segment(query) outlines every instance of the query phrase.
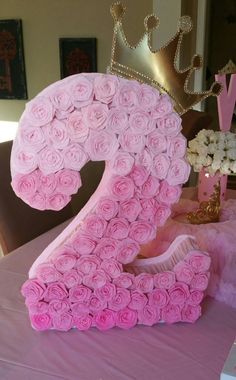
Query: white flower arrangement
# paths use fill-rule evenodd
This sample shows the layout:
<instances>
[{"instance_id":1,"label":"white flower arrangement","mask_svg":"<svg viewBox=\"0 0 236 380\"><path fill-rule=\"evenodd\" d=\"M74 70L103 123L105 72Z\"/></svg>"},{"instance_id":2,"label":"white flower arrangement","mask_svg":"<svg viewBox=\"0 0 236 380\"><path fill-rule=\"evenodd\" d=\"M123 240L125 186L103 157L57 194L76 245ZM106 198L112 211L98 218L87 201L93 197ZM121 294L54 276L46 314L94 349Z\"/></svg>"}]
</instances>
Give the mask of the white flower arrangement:
<instances>
[{"instance_id":1,"label":"white flower arrangement","mask_svg":"<svg viewBox=\"0 0 236 380\"><path fill-rule=\"evenodd\" d=\"M193 168L195 172L199 172L202 168L211 175L213 175L217 172L223 174L227 174L231 175L236 174L236 134L229 132L225 132L209 130L202 129L197 135L197 136L188 143L187 156L188 161Z\"/></svg>"}]
</instances>

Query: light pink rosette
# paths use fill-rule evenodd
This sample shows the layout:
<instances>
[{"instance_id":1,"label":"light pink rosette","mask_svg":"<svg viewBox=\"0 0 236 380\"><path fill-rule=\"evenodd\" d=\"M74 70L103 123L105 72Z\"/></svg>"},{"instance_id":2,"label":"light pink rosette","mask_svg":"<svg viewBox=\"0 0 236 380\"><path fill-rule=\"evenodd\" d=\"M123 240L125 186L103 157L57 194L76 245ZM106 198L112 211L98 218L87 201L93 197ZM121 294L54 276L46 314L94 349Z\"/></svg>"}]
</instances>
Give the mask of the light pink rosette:
<instances>
[{"instance_id":1,"label":"light pink rosette","mask_svg":"<svg viewBox=\"0 0 236 380\"><path fill-rule=\"evenodd\" d=\"M131 178L130 178L123 176L115 176L111 178L109 186L110 187L110 191L113 197L118 200L121 201L125 201L132 198L134 194L134 184Z\"/></svg>"},{"instance_id":2,"label":"light pink rosette","mask_svg":"<svg viewBox=\"0 0 236 380\"><path fill-rule=\"evenodd\" d=\"M74 267L76 263L76 257L73 255L68 253L68 254L59 255L53 259L53 264L54 262L55 267L59 272L64 273L68 271Z\"/></svg>"},{"instance_id":3,"label":"light pink rosette","mask_svg":"<svg viewBox=\"0 0 236 380\"><path fill-rule=\"evenodd\" d=\"M39 161L38 165L40 170L46 175L52 173L54 173L62 169L64 165L63 160L63 156L60 151L55 149L51 147L46 147L40 152L39 157Z\"/></svg>"},{"instance_id":4,"label":"light pink rosette","mask_svg":"<svg viewBox=\"0 0 236 380\"><path fill-rule=\"evenodd\" d=\"M94 88L95 98L99 101L106 104L109 104L112 100L117 91L118 85L119 83L117 77L112 75L106 75L99 75L95 77L94 84Z\"/></svg>"},{"instance_id":5,"label":"light pink rosette","mask_svg":"<svg viewBox=\"0 0 236 380\"><path fill-rule=\"evenodd\" d=\"M130 298L130 291L124 288L117 288L117 289L116 293L108 303L109 310L110 309L114 311L118 311L126 307L129 303L131 299Z\"/></svg>"},{"instance_id":6,"label":"light pink rosette","mask_svg":"<svg viewBox=\"0 0 236 380\"><path fill-rule=\"evenodd\" d=\"M171 101L168 95L164 94L160 95L160 96L156 105L151 111L151 116L156 119L160 119L171 112L172 112L173 108Z\"/></svg>"},{"instance_id":7,"label":"light pink rosette","mask_svg":"<svg viewBox=\"0 0 236 380\"><path fill-rule=\"evenodd\" d=\"M119 137L119 141L121 146L123 150L128 152L131 153L141 153L145 147L146 139L144 135L135 133L130 130L128 130L122 133Z\"/></svg>"},{"instance_id":8,"label":"light pink rosette","mask_svg":"<svg viewBox=\"0 0 236 380\"><path fill-rule=\"evenodd\" d=\"M169 289L174 285L176 281L175 277L175 273L171 271L166 271L164 272L155 274L154 277L154 284L156 288L165 289Z\"/></svg>"},{"instance_id":9,"label":"light pink rosette","mask_svg":"<svg viewBox=\"0 0 236 380\"><path fill-rule=\"evenodd\" d=\"M50 301L48 309L51 316L61 314L68 311L70 307L69 302L66 300L61 300L55 299Z\"/></svg>"},{"instance_id":10,"label":"light pink rosette","mask_svg":"<svg viewBox=\"0 0 236 380\"><path fill-rule=\"evenodd\" d=\"M75 234L77 235L72 238L72 245L76 252L80 254L81 255L87 255L93 252L96 246L96 239L88 235L80 234Z\"/></svg>"},{"instance_id":11,"label":"light pink rosette","mask_svg":"<svg viewBox=\"0 0 236 380\"><path fill-rule=\"evenodd\" d=\"M32 279L28 280L22 285L21 290L21 294L26 298L27 302L35 302L40 300L43 299L43 296L46 289L46 287L42 281L36 279L30 280Z\"/></svg>"},{"instance_id":12,"label":"light pink rosette","mask_svg":"<svg viewBox=\"0 0 236 380\"><path fill-rule=\"evenodd\" d=\"M45 147L46 143L44 135L42 129L37 127L33 127L29 125L25 125L23 124L19 130L19 137L20 145L25 147L30 150L37 153Z\"/></svg>"},{"instance_id":13,"label":"light pink rosette","mask_svg":"<svg viewBox=\"0 0 236 380\"><path fill-rule=\"evenodd\" d=\"M17 174L13 177L11 185L17 196L22 198L24 199L28 199L33 196L36 192L39 186L39 176L37 170L32 173L23 175Z\"/></svg>"},{"instance_id":14,"label":"light pink rosette","mask_svg":"<svg viewBox=\"0 0 236 380\"><path fill-rule=\"evenodd\" d=\"M124 218L113 218L108 224L106 232L106 236L112 238L121 240L127 238L127 237L129 233L129 225L128 221Z\"/></svg>"},{"instance_id":15,"label":"light pink rosette","mask_svg":"<svg viewBox=\"0 0 236 380\"><path fill-rule=\"evenodd\" d=\"M76 143L72 143L67 146L63 151L64 165L65 168L74 170L79 171L87 162L89 158L85 151L82 148L80 144Z\"/></svg>"},{"instance_id":16,"label":"light pink rosette","mask_svg":"<svg viewBox=\"0 0 236 380\"><path fill-rule=\"evenodd\" d=\"M37 278L41 281L45 283L48 283L58 281L61 279L61 275L54 266L53 264L47 263L42 263L41 265L40 263L36 269L36 272Z\"/></svg>"},{"instance_id":17,"label":"light pink rosette","mask_svg":"<svg viewBox=\"0 0 236 380\"><path fill-rule=\"evenodd\" d=\"M55 283L50 283L47 288L44 295L44 300L47 302L49 302L53 300L63 300L63 299L68 297L68 293L66 289L64 284L61 282L53 282Z\"/></svg>"},{"instance_id":18,"label":"light pink rosette","mask_svg":"<svg viewBox=\"0 0 236 380\"><path fill-rule=\"evenodd\" d=\"M145 199L141 199L141 204L142 210L139 214L139 219L153 222L156 213L157 207L157 203L154 198L143 198Z\"/></svg>"},{"instance_id":19,"label":"light pink rosette","mask_svg":"<svg viewBox=\"0 0 236 380\"><path fill-rule=\"evenodd\" d=\"M156 127L155 122L151 118L148 112L145 111L141 109L136 108L130 115L129 120L129 124L132 131L138 134L148 134L153 131Z\"/></svg>"},{"instance_id":20,"label":"light pink rosette","mask_svg":"<svg viewBox=\"0 0 236 380\"><path fill-rule=\"evenodd\" d=\"M175 158L182 158L185 156L186 152L187 142L186 138L182 135L177 135L176 137L172 138L168 138L167 143L167 153L170 157Z\"/></svg>"},{"instance_id":21,"label":"light pink rosette","mask_svg":"<svg viewBox=\"0 0 236 380\"><path fill-rule=\"evenodd\" d=\"M63 208L70 202L71 198L70 196L66 194L56 193L49 195L49 196L46 203L46 208L49 209L57 211L61 210Z\"/></svg>"},{"instance_id":22,"label":"light pink rosette","mask_svg":"<svg viewBox=\"0 0 236 380\"><path fill-rule=\"evenodd\" d=\"M124 111L126 110L122 110L115 108L111 108L109 111L107 123L107 127L110 131L110 129L114 132L118 134L120 134L125 131L128 127L129 126L128 121L128 114Z\"/></svg>"},{"instance_id":23,"label":"light pink rosette","mask_svg":"<svg viewBox=\"0 0 236 380\"><path fill-rule=\"evenodd\" d=\"M118 252L116 258L119 262L123 264L127 264L133 261L138 254L140 249L140 248L139 244L135 241L131 239L124 239L126 240L122 241L118 249Z\"/></svg>"},{"instance_id":24,"label":"light pink rosette","mask_svg":"<svg viewBox=\"0 0 236 380\"><path fill-rule=\"evenodd\" d=\"M67 312L62 313L64 314L55 315L52 320L53 322L53 327L58 330L63 331L69 331L73 326L73 318L71 314Z\"/></svg>"},{"instance_id":25,"label":"light pink rosette","mask_svg":"<svg viewBox=\"0 0 236 380\"><path fill-rule=\"evenodd\" d=\"M167 175L170 165L170 161L167 155L168 154L163 153L155 156L154 156L153 160L153 164L152 171L155 176L159 179L164 179L168 176Z\"/></svg>"},{"instance_id":26,"label":"light pink rosette","mask_svg":"<svg viewBox=\"0 0 236 380\"><path fill-rule=\"evenodd\" d=\"M53 90L50 95L50 99L53 105L56 110L56 117L59 119L64 118L74 109L69 92L62 86L59 86Z\"/></svg>"},{"instance_id":27,"label":"light pink rosette","mask_svg":"<svg viewBox=\"0 0 236 380\"><path fill-rule=\"evenodd\" d=\"M91 313L97 313L102 310L106 308L107 308L107 302L104 300L102 300L93 294L90 298L89 303L89 309Z\"/></svg>"},{"instance_id":28,"label":"light pink rosette","mask_svg":"<svg viewBox=\"0 0 236 380\"><path fill-rule=\"evenodd\" d=\"M122 265L116 260L112 258L108 259L106 259L102 261L101 265L101 269L103 269L105 273L107 273L111 278L115 278L117 277L121 274L122 270Z\"/></svg>"},{"instance_id":29,"label":"light pink rosette","mask_svg":"<svg viewBox=\"0 0 236 380\"><path fill-rule=\"evenodd\" d=\"M137 312L134 310L132 310L127 307L126 308L118 311L115 316L116 326L117 326L123 329L129 329L133 327L137 324Z\"/></svg>"},{"instance_id":30,"label":"light pink rosette","mask_svg":"<svg viewBox=\"0 0 236 380\"><path fill-rule=\"evenodd\" d=\"M148 301L147 297L141 292L137 291L132 291L131 294L131 300L128 306L129 306L130 309L135 310L142 310L144 308Z\"/></svg>"},{"instance_id":31,"label":"light pink rosette","mask_svg":"<svg viewBox=\"0 0 236 380\"><path fill-rule=\"evenodd\" d=\"M42 174L44 173L39 172L39 189L42 193L47 195L52 194L55 190L57 186L57 178L55 174L53 173L46 175Z\"/></svg>"},{"instance_id":32,"label":"light pink rosette","mask_svg":"<svg viewBox=\"0 0 236 380\"><path fill-rule=\"evenodd\" d=\"M26 104L26 117L27 119L32 125L37 127L45 125L51 122L54 116L55 110L51 102L48 98L41 96L37 96L36 98Z\"/></svg>"},{"instance_id":33,"label":"light pink rosette","mask_svg":"<svg viewBox=\"0 0 236 380\"><path fill-rule=\"evenodd\" d=\"M138 199L136 198L132 198L128 200L120 203L118 217L122 218L126 218L129 222L132 222L136 220L142 208Z\"/></svg>"},{"instance_id":34,"label":"light pink rosette","mask_svg":"<svg viewBox=\"0 0 236 380\"><path fill-rule=\"evenodd\" d=\"M85 275L83 279L83 284L93 289L97 289L100 288L105 285L109 277L104 270L100 269L97 270L91 274Z\"/></svg>"},{"instance_id":35,"label":"light pink rosette","mask_svg":"<svg viewBox=\"0 0 236 380\"><path fill-rule=\"evenodd\" d=\"M180 261L182 262L177 263L174 268L174 273L175 271L177 281L183 282L189 285L191 282L194 276L194 272L189 264L183 261Z\"/></svg>"},{"instance_id":36,"label":"light pink rosette","mask_svg":"<svg viewBox=\"0 0 236 380\"><path fill-rule=\"evenodd\" d=\"M140 165L134 165L131 172L130 172L129 176L134 182L136 186L142 186L148 178L149 172L146 168Z\"/></svg>"},{"instance_id":37,"label":"light pink rosette","mask_svg":"<svg viewBox=\"0 0 236 380\"><path fill-rule=\"evenodd\" d=\"M130 81L122 81L115 96L113 100L113 105L117 107L119 109L126 109L129 111L131 111L138 106L139 102L140 90L140 85L138 82Z\"/></svg>"},{"instance_id":38,"label":"light pink rosette","mask_svg":"<svg viewBox=\"0 0 236 380\"><path fill-rule=\"evenodd\" d=\"M83 316L88 314L89 312L89 300L85 300L85 301L78 302L71 304L71 311L74 319L78 317L79 316Z\"/></svg>"},{"instance_id":39,"label":"light pink rosette","mask_svg":"<svg viewBox=\"0 0 236 380\"><path fill-rule=\"evenodd\" d=\"M193 252L192 250L189 254L185 259L189 264L192 268L195 273L199 273L208 271L210 267L211 261L211 260L207 253L202 252L204 251L195 250Z\"/></svg>"},{"instance_id":40,"label":"light pink rosette","mask_svg":"<svg viewBox=\"0 0 236 380\"><path fill-rule=\"evenodd\" d=\"M197 273L193 278L190 285L191 285L191 289L197 289L195 290L203 291L207 289L209 280L209 273Z\"/></svg>"},{"instance_id":41,"label":"light pink rosette","mask_svg":"<svg viewBox=\"0 0 236 380\"><path fill-rule=\"evenodd\" d=\"M116 289L115 285L109 282L106 283L106 284L101 287L97 289L95 289L94 293L96 297L98 297L99 300L103 302L107 302L111 300L115 295L116 293Z\"/></svg>"},{"instance_id":42,"label":"light pink rosette","mask_svg":"<svg viewBox=\"0 0 236 380\"><path fill-rule=\"evenodd\" d=\"M77 259L80 256L77 253L70 244L69 244L66 243L59 246L53 251L52 256L49 257L53 259L54 259L62 255L72 255L76 256Z\"/></svg>"},{"instance_id":43,"label":"light pink rosette","mask_svg":"<svg viewBox=\"0 0 236 380\"><path fill-rule=\"evenodd\" d=\"M189 289L189 288L185 283L177 282L169 289L170 303L171 303L175 305L183 305L189 297L190 294Z\"/></svg>"},{"instance_id":44,"label":"light pink rosette","mask_svg":"<svg viewBox=\"0 0 236 380\"><path fill-rule=\"evenodd\" d=\"M26 304L27 306L30 314L41 314L48 313L49 305L47 302L39 301L31 302L26 299L25 305Z\"/></svg>"},{"instance_id":45,"label":"light pink rosette","mask_svg":"<svg viewBox=\"0 0 236 380\"><path fill-rule=\"evenodd\" d=\"M155 307L151 305L147 305L143 307L145 308L139 310L138 313L138 322L144 325L151 326L156 323L160 320L160 310Z\"/></svg>"},{"instance_id":46,"label":"light pink rosette","mask_svg":"<svg viewBox=\"0 0 236 380\"><path fill-rule=\"evenodd\" d=\"M168 293L165 289L159 289L157 288L148 294L149 301L148 304L156 308L162 308L166 306L169 302L169 298L170 300Z\"/></svg>"},{"instance_id":47,"label":"light pink rosette","mask_svg":"<svg viewBox=\"0 0 236 380\"><path fill-rule=\"evenodd\" d=\"M160 202L165 204L170 205L177 202L180 198L181 194L181 187L177 185L178 186L173 186L169 185L167 181L162 181L159 192L158 197L157 197Z\"/></svg>"},{"instance_id":48,"label":"light pink rosette","mask_svg":"<svg viewBox=\"0 0 236 380\"><path fill-rule=\"evenodd\" d=\"M143 109L147 111L151 111L156 106L158 101L160 97L160 94L158 90L148 85L144 84L143 83L140 87L139 102L139 106Z\"/></svg>"},{"instance_id":49,"label":"light pink rosette","mask_svg":"<svg viewBox=\"0 0 236 380\"><path fill-rule=\"evenodd\" d=\"M111 198L112 197L108 196L99 199L98 204L96 210L97 214L98 214L106 220L109 220L113 218L117 215L119 208L118 204L116 200Z\"/></svg>"},{"instance_id":50,"label":"light pink rosette","mask_svg":"<svg viewBox=\"0 0 236 380\"><path fill-rule=\"evenodd\" d=\"M38 331L42 331L50 329L52 326L52 320L49 314L47 313L42 313L38 314L30 314L30 318L31 324L34 329Z\"/></svg>"},{"instance_id":51,"label":"light pink rosette","mask_svg":"<svg viewBox=\"0 0 236 380\"><path fill-rule=\"evenodd\" d=\"M147 293L152 291L153 289L154 284L153 281L153 276L150 274L146 273L142 273L136 276L134 281L135 289L143 293Z\"/></svg>"},{"instance_id":52,"label":"light pink rosette","mask_svg":"<svg viewBox=\"0 0 236 380\"><path fill-rule=\"evenodd\" d=\"M72 103L73 103L75 107L80 108L92 103L93 99L93 83L84 76L80 75L80 76L74 79L70 88L69 89L71 96Z\"/></svg>"},{"instance_id":53,"label":"light pink rosette","mask_svg":"<svg viewBox=\"0 0 236 380\"><path fill-rule=\"evenodd\" d=\"M129 237L134 240L138 243L141 244L145 244L149 242L155 238L156 234L154 227L150 223L141 220L139 221L132 222L130 226Z\"/></svg>"},{"instance_id":54,"label":"light pink rosette","mask_svg":"<svg viewBox=\"0 0 236 380\"><path fill-rule=\"evenodd\" d=\"M167 115L166 115L162 118L157 120L157 123L158 131L164 135L168 137L175 137L178 135L182 128L181 124L181 120L180 116L175 113L171 113Z\"/></svg>"},{"instance_id":55,"label":"light pink rosette","mask_svg":"<svg viewBox=\"0 0 236 380\"><path fill-rule=\"evenodd\" d=\"M66 147L69 143L69 138L66 126L64 122L60 120L54 119L51 123L51 124L47 126L45 132L48 137L51 144L57 149L62 149Z\"/></svg>"},{"instance_id":56,"label":"light pink rosette","mask_svg":"<svg viewBox=\"0 0 236 380\"><path fill-rule=\"evenodd\" d=\"M82 282L82 273L81 273L74 269L70 269L72 270L69 270L63 274L62 280L66 287L69 289L76 285L80 285Z\"/></svg>"},{"instance_id":57,"label":"light pink rosette","mask_svg":"<svg viewBox=\"0 0 236 380\"><path fill-rule=\"evenodd\" d=\"M185 322L194 323L201 315L201 307L199 306L195 306L188 304L186 305L184 305L184 306L181 313L182 317L182 321Z\"/></svg>"},{"instance_id":58,"label":"light pink rosette","mask_svg":"<svg viewBox=\"0 0 236 380\"><path fill-rule=\"evenodd\" d=\"M147 144L146 144L151 151L151 152L155 154L159 154L165 152L167 148L167 141L165 136L157 131L158 130L155 130L147 136Z\"/></svg>"},{"instance_id":59,"label":"light pink rosette","mask_svg":"<svg viewBox=\"0 0 236 380\"><path fill-rule=\"evenodd\" d=\"M119 145L115 134L113 133L102 130L103 131L94 131L90 132L90 134L85 144L85 149L89 155L92 161L97 161L110 160L115 154L118 149Z\"/></svg>"},{"instance_id":60,"label":"light pink rosette","mask_svg":"<svg viewBox=\"0 0 236 380\"><path fill-rule=\"evenodd\" d=\"M102 104L98 102L93 102L93 103L82 109L83 119L87 126L92 129L99 131L105 128L107 124L108 112L108 106L104 104Z\"/></svg>"},{"instance_id":61,"label":"light pink rosette","mask_svg":"<svg viewBox=\"0 0 236 380\"><path fill-rule=\"evenodd\" d=\"M76 264L78 270L85 274L90 274L95 272L99 267L101 262L99 258L94 255L82 255L77 262L77 266Z\"/></svg>"},{"instance_id":62,"label":"light pink rosette","mask_svg":"<svg viewBox=\"0 0 236 380\"><path fill-rule=\"evenodd\" d=\"M91 289L90 289L86 286L80 285L76 285L69 289L69 298L70 302L75 303L80 302L84 302L89 301L91 294Z\"/></svg>"},{"instance_id":63,"label":"light pink rosette","mask_svg":"<svg viewBox=\"0 0 236 380\"><path fill-rule=\"evenodd\" d=\"M124 176L130 173L132 169L134 163L134 159L132 155L131 155L127 152L118 152L110 164L111 165L111 169L117 174L121 176Z\"/></svg>"},{"instance_id":64,"label":"light pink rosette","mask_svg":"<svg viewBox=\"0 0 236 380\"><path fill-rule=\"evenodd\" d=\"M150 175L143 185L142 186L140 194L141 197L147 198L151 198L158 194L160 185L160 183L159 179L154 176Z\"/></svg>"},{"instance_id":65,"label":"light pink rosette","mask_svg":"<svg viewBox=\"0 0 236 380\"><path fill-rule=\"evenodd\" d=\"M37 192L36 193L27 199L27 202L30 206L39 210L46 210L44 209L49 208L51 207L47 207L47 203L46 196L44 194ZM64 203L62 207L64 207L65 203Z\"/></svg>"},{"instance_id":66,"label":"light pink rosette","mask_svg":"<svg viewBox=\"0 0 236 380\"><path fill-rule=\"evenodd\" d=\"M82 143L87 139L89 132L89 126L84 122L82 113L79 111L74 111L69 115L67 120L66 122L66 126L68 133L70 137L73 142Z\"/></svg>"},{"instance_id":67,"label":"light pink rosette","mask_svg":"<svg viewBox=\"0 0 236 380\"><path fill-rule=\"evenodd\" d=\"M114 327L115 325L115 314L112 310L106 309L104 309L96 314L93 320L94 325L100 330L103 331L107 330Z\"/></svg>"},{"instance_id":68,"label":"light pink rosette","mask_svg":"<svg viewBox=\"0 0 236 380\"><path fill-rule=\"evenodd\" d=\"M200 304L202 301L204 296L204 292L203 291L192 289L194 290L190 290L190 295L187 301L187 303L193 306L195 306L200 305Z\"/></svg>"},{"instance_id":69,"label":"light pink rosette","mask_svg":"<svg viewBox=\"0 0 236 380\"><path fill-rule=\"evenodd\" d=\"M95 238L100 238L103 236L107 226L107 221L102 217L97 214L90 214L85 220L83 226L82 225L82 229L87 235L92 234L90 235L97 237Z\"/></svg>"},{"instance_id":70,"label":"light pink rosette","mask_svg":"<svg viewBox=\"0 0 236 380\"><path fill-rule=\"evenodd\" d=\"M169 168L167 178L166 178L168 183L173 186L178 185L180 185L184 183L188 180L191 168L190 167L190 166L185 160L181 159L174 159L171 163L170 167Z\"/></svg>"},{"instance_id":71,"label":"light pink rosette","mask_svg":"<svg viewBox=\"0 0 236 380\"><path fill-rule=\"evenodd\" d=\"M134 278L135 278L133 274L129 273L122 272L119 276L114 279L113 280L113 285L114 283L117 287L128 288L132 288L134 282Z\"/></svg>"},{"instance_id":72,"label":"light pink rosette","mask_svg":"<svg viewBox=\"0 0 236 380\"><path fill-rule=\"evenodd\" d=\"M144 149L143 151L137 154L136 155L136 164L139 165L143 166L149 171L151 170L152 166L152 157L148 149Z\"/></svg>"},{"instance_id":73,"label":"light pink rosette","mask_svg":"<svg viewBox=\"0 0 236 380\"><path fill-rule=\"evenodd\" d=\"M116 256L118 251L119 243L116 239L108 238L101 238L94 251L94 253L102 259L109 259Z\"/></svg>"},{"instance_id":74,"label":"light pink rosette","mask_svg":"<svg viewBox=\"0 0 236 380\"><path fill-rule=\"evenodd\" d=\"M77 171L66 169L63 170L56 173L57 185L57 191L63 194L75 194L81 186L82 184L80 175Z\"/></svg>"},{"instance_id":75,"label":"light pink rosette","mask_svg":"<svg viewBox=\"0 0 236 380\"><path fill-rule=\"evenodd\" d=\"M89 315L80 315L82 316L78 316L74 318L73 318L75 326L76 326L78 330L83 331L85 331L89 329L92 325L93 318Z\"/></svg>"},{"instance_id":76,"label":"light pink rosette","mask_svg":"<svg viewBox=\"0 0 236 380\"><path fill-rule=\"evenodd\" d=\"M11 162L12 168L15 172L25 174L31 173L32 172L37 168L38 164L38 157L36 153L31 150L26 148L18 147L14 148L13 146Z\"/></svg>"},{"instance_id":77,"label":"light pink rosette","mask_svg":"<svg viewBox=\"0 0 236 380\"><path fill-rule=\"evenodd\" d=\"M171 214L171 210L169 206L163 204L158 204L157 207L155 217L155 221L158 227L160 227L164 225L166 221L169 217Z\"/></svg>"},{"instance_id":78,"label":"light pink rosette","mask_svg":"<svg viewBox=\"0 0 236 380\"><path fill-rule=\"evenodd\" d=\"M177 305L172 304L168 304L165 308L162 309L161 314L161 318L165 323L170 324L172 324L181 321L181 308Z\"/></svg>"}]
</instances>

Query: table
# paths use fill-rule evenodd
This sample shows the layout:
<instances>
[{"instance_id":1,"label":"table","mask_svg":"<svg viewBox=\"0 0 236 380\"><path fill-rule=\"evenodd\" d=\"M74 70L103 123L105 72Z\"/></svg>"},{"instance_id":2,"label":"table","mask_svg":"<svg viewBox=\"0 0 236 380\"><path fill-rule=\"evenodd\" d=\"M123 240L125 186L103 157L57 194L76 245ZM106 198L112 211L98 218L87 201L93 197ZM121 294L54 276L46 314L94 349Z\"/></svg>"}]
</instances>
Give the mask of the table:
<instances>
[{"instance_id":1,"label":"table","mask_svg":"<svg viewBox=\"0 0 236 380\"><path fill-rule=\"evenodd\" d=\"M116 328L103 333L95 329L84 332L73 330L66 333L58 331L37 332L32 329L29 322L28 313L19 290L21 286L26 279L28 270L35 259L48 244L63 230L67 223L66 222L26 244L0 260L0 380L125 380L173 380L173 378L180 380L218 380L226 358L234 340L236 328L236 309L209 297L204 300L202 317L193 325L181 323L173 325L167 325L161 324L150 327L140 325L128 331L124 331Z\"/></svg>"}]
</instances>

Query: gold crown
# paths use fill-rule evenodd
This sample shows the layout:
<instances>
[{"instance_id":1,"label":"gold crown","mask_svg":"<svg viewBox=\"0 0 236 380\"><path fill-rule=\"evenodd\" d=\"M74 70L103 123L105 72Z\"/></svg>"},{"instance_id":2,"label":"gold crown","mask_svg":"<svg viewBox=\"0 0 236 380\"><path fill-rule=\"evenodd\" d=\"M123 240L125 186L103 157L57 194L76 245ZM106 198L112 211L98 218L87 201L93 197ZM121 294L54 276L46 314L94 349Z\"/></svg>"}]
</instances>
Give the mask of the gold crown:
<instances>
[{"instance_id":1,"label":"gold crown","mask_svg":"<svg viewBox=\"0 0 236 380\"><path fill-rule=\"evenodd\" d=\"M220 183L219 181L214 187L215 189L211 196L210 195L209 201L204 201L200 203L199 207L195 212L191 212L187 214L187 218L190 223L193 224L203 224L217 222L219 221L220 213L220 196L221 192Z\"/></svg>"},{"instance_id":2,"label":"gold crown","mask_svg":"<svg viewBox=\"0 0 236 380\"><path fill-rule=\"evenodd\" d=\"M144 22L145 32L136 46L131 46L127 41L122 25L122 19L125 12L125 8L119 1L111 6L111 13L114 20L114 32L112 46L112 53L110 66L108 69L109 72L122 77L130 79L135 79L139 81L150 85L169 95L173 100L175 109L180 115L184 113L194 105L211 95L218 95L223 87L217 82L213 83L209 91L200 92L195 92L189 91L188 86L189 78L194 71L202 66L202 61L201 56L197 55L193 56L191 65L183 70L177 69L177 60L183 35L189 32L192 28L192 22L190 16L183 16L180 18L178 30L174 37L165 45L155 52L151 46L151 32L158 27L159 21L155 15L149 15L145 17Z\"/></svg>"}]
</instances>

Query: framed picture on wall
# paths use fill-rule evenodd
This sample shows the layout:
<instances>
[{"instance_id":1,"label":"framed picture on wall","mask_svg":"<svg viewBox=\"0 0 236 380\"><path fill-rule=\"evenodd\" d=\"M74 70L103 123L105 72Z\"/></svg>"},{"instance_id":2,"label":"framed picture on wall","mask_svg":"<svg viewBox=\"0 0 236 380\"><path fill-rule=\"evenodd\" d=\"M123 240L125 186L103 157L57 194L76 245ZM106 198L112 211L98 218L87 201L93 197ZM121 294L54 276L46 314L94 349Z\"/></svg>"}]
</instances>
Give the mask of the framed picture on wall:
<instances>
[{"instance_id":1,"label":"framed picture on wall","mask_svg":"<svg viewBox=\"0 0 236 380\"><path fill-rule=\"evenodd\" d=\"M60 65L61 79L71 75L84 72L97 72L97 59L96 38L59 38L60 60Z\"/></svg>"},{"instance_id":2,"label":"framed picture on wall","mask_svg":"<svg viewBox=\"0 0 236 380\"><path fill-rule=\"evenodd\" d=\"M27 99L27 94L26 79L24 57L23 41L22 26L22 21L18 19L11 19L9 20L0 20L0 99Z\"/></svg>"}]
</instances>

